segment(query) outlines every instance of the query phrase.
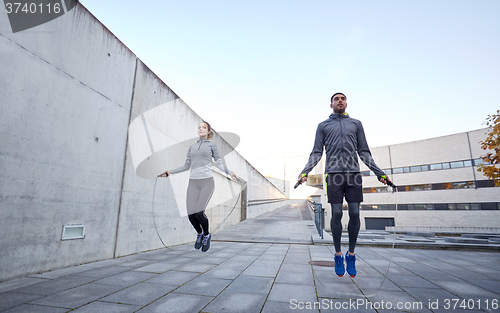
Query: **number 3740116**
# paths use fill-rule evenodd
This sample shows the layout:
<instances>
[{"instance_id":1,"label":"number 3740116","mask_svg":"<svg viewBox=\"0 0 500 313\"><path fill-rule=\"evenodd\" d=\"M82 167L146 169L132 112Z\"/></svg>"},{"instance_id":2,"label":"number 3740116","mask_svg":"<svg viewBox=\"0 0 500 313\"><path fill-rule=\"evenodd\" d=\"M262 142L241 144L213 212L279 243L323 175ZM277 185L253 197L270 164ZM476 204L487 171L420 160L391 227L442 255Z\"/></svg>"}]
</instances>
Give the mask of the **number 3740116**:
<instances>
[{"instance_id":1,"label":"number 3740116","mask_svg":"<svg viewBox=\"0 0 500 313\"><path fill-rule=\"evenodd\" d=\"M480 309L494 309L494 310L498 309L498 299L486 299L482 300L478 299L479 300L469 299L445 299L443 308L447 310L449 309L453 310L460 309L464 310L477 308Z\"/></svg>"},{"instance_id":2,"label":"number 3740116","mask_svg":"<svg viewBox=\"0 0 500 313\"><path fill-rule=\"evenodd\" d=\"M39 4L33 3L19 3L6 3L5 5L7 14L15 13L13 14L36 14L49 13L47 14L53 13L57 14L61 12L61 7L60 3Z\"/></svg>"}]
</instances>

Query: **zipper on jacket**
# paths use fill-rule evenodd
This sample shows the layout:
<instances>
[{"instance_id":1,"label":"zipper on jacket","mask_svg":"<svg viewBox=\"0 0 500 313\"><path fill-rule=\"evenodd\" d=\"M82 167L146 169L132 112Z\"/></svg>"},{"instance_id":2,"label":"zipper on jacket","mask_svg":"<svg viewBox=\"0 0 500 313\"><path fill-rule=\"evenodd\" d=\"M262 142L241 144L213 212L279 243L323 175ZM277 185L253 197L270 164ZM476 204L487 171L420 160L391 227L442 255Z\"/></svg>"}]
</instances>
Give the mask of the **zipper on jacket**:
<instances>
[{"instance_id":1,"label":"zipper on jacket","mask_svg":"<svg viewBox=\"0 0 500 313\"><path fill-rule=\"evenodd\" d=\"M344 162L343 158L344 144L344 137L343 130L342 117L339 113L340 128L341 138L341 144L340 159L342 167L342 171L344 172Z\"/></svg>"},{"instance_id":2,"label":"zipper on jacket","mask_svg":"<svg viewBox=\"0 0 500 313\"><path fill-rule=\"evenodd\" d=\"M198 146L198 150L200 150L200 148L203 142L203 139L200 143L199 148Z\"/></svg>"}]
</instances>

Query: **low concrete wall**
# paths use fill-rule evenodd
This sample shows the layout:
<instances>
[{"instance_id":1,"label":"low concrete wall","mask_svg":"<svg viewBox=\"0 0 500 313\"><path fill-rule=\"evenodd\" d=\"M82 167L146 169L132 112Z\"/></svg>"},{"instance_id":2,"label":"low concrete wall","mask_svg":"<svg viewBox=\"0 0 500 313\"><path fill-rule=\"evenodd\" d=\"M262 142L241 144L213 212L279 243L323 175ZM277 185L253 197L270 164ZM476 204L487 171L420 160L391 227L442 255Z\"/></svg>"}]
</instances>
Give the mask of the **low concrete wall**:
<instances>
[{"instance_id":1,"label":"low concrete wall","mask_svg":"<svg viewBox=\"0 0 500 313\"><path fill-rule=\"evenodd\" d=\"M76 8L56 19L32 29L12 34L5 10L0 10L0 57L2 64L0 75L0 95L2 99L0 119L0 236L0 281L29 274L120 256L161 247L157 230L165 244L170 245L192 241L194 232L186 217L180 215L178 205L179 192L175 192L174 178L158 180L153 199L154 180L139 177L133 163L128 132L130 122L162 104L173 103L169 108L168 131L163 133L164 144L176 144L186 139L186 134L196 134L196 127L202 119L193 111L119 40L79 3ZM258 172L223 139L217 133L214 141L224 155L226 164L246 181L246 200L286 198L283 194ZM242 186L217 173L213 175L218 185L214 194L212 208L207 211L213 230L217 231L239 222L243 203L236 201ZM63 225L81 224L86 226L84 239L61 241ZM273 209L274 205L246 207L247 217L254 217ZM146 137L145 146L154 148L158 143L148 142ZM186 149L178 149L177 155L185 155ZM174 161L182 162L178 156ZM166 163L162 170L169 168Z\"/></svg>"}]
</instances>

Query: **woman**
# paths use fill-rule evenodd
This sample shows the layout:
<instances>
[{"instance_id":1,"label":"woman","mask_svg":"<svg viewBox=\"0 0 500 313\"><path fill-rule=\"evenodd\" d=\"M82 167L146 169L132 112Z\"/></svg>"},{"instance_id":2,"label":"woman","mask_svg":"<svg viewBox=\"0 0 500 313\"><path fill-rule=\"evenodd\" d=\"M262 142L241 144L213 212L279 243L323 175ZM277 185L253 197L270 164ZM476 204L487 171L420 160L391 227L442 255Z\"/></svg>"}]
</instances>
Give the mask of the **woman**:
<instances>
[{"instance_id":1,"label":"woman","mask_svg":"<svg viewBox=\"0 0 500 313\"><path fill-rule=\"evenodd\" d=\"M220 156L217 146L210 141L213 137L213 133L209 123L203 121L198 126L198 130L199 140L194 144L190 146L188 150L185 165L162 173L159 177L168 177L169 175L185 171L191 168L186 200L188 216L190 222L198 233L195 245L195 249L201 249L204 253L210 248L211 235L209 232L209 222L207 217L204 212L213 193L215 185L211 169L211 162L213 157L217 167L229 175L234 179L238 178L236 174L225 167L222 162Z\"/></svg>"}]
</instances>

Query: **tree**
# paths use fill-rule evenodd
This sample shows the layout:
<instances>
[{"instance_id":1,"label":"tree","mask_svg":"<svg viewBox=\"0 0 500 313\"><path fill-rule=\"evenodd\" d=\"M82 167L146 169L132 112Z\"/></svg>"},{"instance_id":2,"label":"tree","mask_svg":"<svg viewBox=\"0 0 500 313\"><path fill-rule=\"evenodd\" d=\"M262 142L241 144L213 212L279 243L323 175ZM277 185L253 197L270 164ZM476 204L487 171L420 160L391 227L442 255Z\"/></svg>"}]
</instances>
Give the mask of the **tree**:
<instances>
[{"instance_id":1,"label":"tree","mask_svg":"<svg viewBox=\"0 0 500 313\"><path fill-rule=\"evenodd\" d=\"M487 116L486 123L491 129L487 137L484 141L480 142L482 150L493 151L488 153L484 156L481 158L488 164L482 164L478 167L478 171L482 171L486 177L494 180L496 186L500 187L500 168L497 166L500 165L500 110L497 110L497 114Z\"/></svg>"}]
</instances>

